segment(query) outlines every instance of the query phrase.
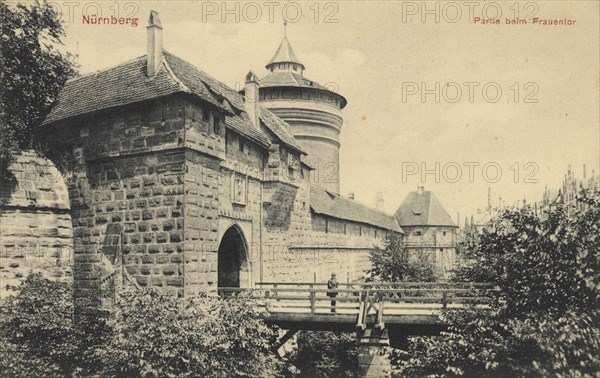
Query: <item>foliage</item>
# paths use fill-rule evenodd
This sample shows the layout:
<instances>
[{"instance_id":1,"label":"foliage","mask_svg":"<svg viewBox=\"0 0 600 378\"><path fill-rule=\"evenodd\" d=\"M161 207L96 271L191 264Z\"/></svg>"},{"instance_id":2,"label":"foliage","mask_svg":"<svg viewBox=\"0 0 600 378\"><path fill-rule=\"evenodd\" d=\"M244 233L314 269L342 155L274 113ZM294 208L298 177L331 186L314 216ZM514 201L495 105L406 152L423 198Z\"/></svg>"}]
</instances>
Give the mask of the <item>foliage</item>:
<instances>
[{"instance_id":1,"label":"foliage","mask_svg":"<svg viewBox=\"0 0 600 378\"><path fill-rule=\"evenodd\" d=\"M124 292L112 313L82 318L74 322L71 290L66 284L50 281L38 274L29 276L19 288L17 295L4 299L0 305L0 376L30 377L35 376L136 376L144 377L169 376L271 376L284 373L285 366L275 356L271 348L274 342L275 331L266 325L250 299L241 297L224 300L216 298L201 298L184 300L150 290Z\"/></svg>"},{"instance_id":2,"label":"foliage","mask_svg":"<svg viewBox=\"0 0 600 378\"><path fill-rule=\"evenodd\" d=\"M2 35L0 49L0 80L2 87L0 94L0 160L4 160L9 166L13 154L17 149L31 148L33 130L43 120L67 79L75 75L75 70L72 56L59 51L58 47L62 44L61 40L64 36L64 29L58 13L46 0L25 5L21 3L11 6L5 2L0 2L0 26Z\"/></svg>"},{"instance_id":3,"label":"foliage","mask_svg":"<svg viewBox=\"0 0 600 378\"><path fill-rule=\"evenodd\" d=\"M547 314L530 314L526 319L508 319L496 316L490 316L489 312L479 309L449 311L444 314L444 320L453 325L439 337L412 337L409 351L395 350L390 354L392 362L400 376L419 377L425 376L504 377L546 377L557 376L572 377L591 376L600 367L600 360L597 352L600 347L600 334L593 324L590 316L570 311L557 318Z\"/></svg>"},{"instance_id":4,"label":"foliage","mask_svg":"<svg viewBox=\"0 0 600 378\"><path fill-rule=\"evenodd\" d=\"M353 377L357 376L358 368L358 342L355 335L350 333L339 333L327 331L302 331L298 334L297 341L297 348L292 354L289 361L300 370L299 377Z\"/></svg>"},{"instance_id":5,"label":"foliage","mask_svg":"<svg viewBox=\"0 0 600 378\"><path fill-rule=\"evenodd\" d=\"M598 195L594 197L587 197L580 199L591 207L585 212L572 208L559 208L543 220L528 211L507 211L495 223L492 231L483 231L478 247L469 252L471 263L460 268L457 274L460 280L474 280L495 283L502 289L499 302L505 303L504 311L515 315L524 314L530 311L553 311L560 314L569 309L585 311L598 302L600 297L600 199Z\"/></svg>"},{"instance_id":6,"label":"foliage","mask_svg":"<svg viewBox=\"0 0 600 378\"><path fill-rule=\"evenodd\" d=\"M582 196L579 201L586 204L586 209L558 208L542 220L528 211L506 211L489 230L484 230L478 241L467 251L468 261L459 270L457 280L474 280L491 282L499 288L490 309L472 308L444 312L443 316L450 327L441 336L428 338L422 337L411 338L408 351L394 350L391 357L397 372L403 376L532 377L576 377L593 376L600 371L600 329L600 312L598 307L600 291L600 194Z\"/></svg>"},{"instance_id":7,"label":"foliage","mask_svg":"<svg viewBox=\"0 0 600 378\"><path fill-rule=\"evenodd\" d=\"M0 359L0 376L37 376L45 374L67 374L71 372L77 350L76 333L72 320L72 306L70 290L66 284L46 280L39 273L28 277L22 285L18 295L4 299L0 308Z\"/></svg>"},{"instance_id":8,"label":"foliage","mask_svg":"<svg viewBox=\"0 0 600 378\"><path fill-rule=\"evenodd\" d=\"M385 241L385 248L376 248L370 253L371 269L367 272L368 280L386 282L413 281L421 281L430 282L436 280L432 264L424 253L410 253L403 243L402 235L394 233L389 233Z\"/></svg>"},{"instance_id":9,"label":"foliage","mask_svg":"<svg viewBox=\"0 0 600 378\"><path fill-rule=\"evenodd\" d=\"M114 331L114 336L105 347L97 351L104 368L102 376L260 376L276 374L281 367L270 348L274 339L274 331L267 327L248 299L238 298L225 300L206 298L184 301L150 290L125 293L118 304L120 310L110 323Z\"/></svg>"}]
</instances>

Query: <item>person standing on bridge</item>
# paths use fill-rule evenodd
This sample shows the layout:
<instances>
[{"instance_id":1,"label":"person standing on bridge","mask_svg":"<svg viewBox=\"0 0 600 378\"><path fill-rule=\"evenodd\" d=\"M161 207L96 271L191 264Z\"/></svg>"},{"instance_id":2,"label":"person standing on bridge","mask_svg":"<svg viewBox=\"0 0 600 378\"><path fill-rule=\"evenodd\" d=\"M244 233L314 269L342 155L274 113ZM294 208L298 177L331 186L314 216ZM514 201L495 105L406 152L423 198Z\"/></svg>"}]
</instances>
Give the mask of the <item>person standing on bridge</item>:
<instances>
[{"instance_id":1,"label":"person standing on bridge","mask_svg":"<svg viewBox=\"0 0 600 378\"><path fill-rule=\"evenodd\" d=\"M338 294L338 292L333 290L338 288L338 282L335 273L332 273L331 277L327 283L328 292L327 294L331 299L331 311L332 313L336 312L336 298Z\"/></svg>"}]
</instances>

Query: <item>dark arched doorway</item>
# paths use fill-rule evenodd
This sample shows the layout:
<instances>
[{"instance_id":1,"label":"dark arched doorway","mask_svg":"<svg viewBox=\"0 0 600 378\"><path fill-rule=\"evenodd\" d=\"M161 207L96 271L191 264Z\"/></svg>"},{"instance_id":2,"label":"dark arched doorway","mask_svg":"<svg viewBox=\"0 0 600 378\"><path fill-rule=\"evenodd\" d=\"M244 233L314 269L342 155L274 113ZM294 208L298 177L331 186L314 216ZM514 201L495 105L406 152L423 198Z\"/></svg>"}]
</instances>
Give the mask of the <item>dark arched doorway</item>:
<instances>
[{"instance_id":1,"label":"dark arched doorway","mask_svg":"<svg viewBox=\"0 0 600 378\"><path fill-rule=\"evenodd\" d=\"M221 240L218 251L218 287L240 287L247 286L248 278L248 263L246 258L247 250L246 241L240 228L234 225L226 231Z\"/></svg>"}]
</instances>

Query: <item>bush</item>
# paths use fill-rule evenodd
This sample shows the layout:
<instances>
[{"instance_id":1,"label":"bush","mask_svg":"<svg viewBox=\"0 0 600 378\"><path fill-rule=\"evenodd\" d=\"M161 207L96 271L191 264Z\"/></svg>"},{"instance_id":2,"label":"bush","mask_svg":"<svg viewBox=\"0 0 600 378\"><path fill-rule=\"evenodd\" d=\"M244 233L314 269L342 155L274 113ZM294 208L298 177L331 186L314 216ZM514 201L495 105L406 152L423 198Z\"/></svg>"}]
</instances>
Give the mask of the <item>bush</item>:
<instances>
[{"instance_id":1,"label":"bush","mask_svg":"<svg viewBox=\"0 0 600 378\"><path fill-rule=\"evenodd\" d=\"M73 311L70 288L65 283L53 282L46 280L39 274L29 276L21 286L17 295L5 298L0 306L0 376L36 376L52 374L69 375L75 363L77 348L76 332L72 322Z\"/></svg>"},{"instance_id":2,"label":"bush","mask_svg":"<svg viewBox=\"0 0 600 378\"><path fill-rule=\"evenodd\" d=\"M235 298L224 300L216 298L201 298L182 300L150 290L123 292L112 314L104 314L74 322L71 290L66 284L47 280L38 274L27 277L15 296L4 299L0 305L0 376L30 377L35 376L89 376L93 375L139 377L173 376L271 376L284 373L284 364L276 358L272 350L275 339L275 331L263 322L260 314L249 298Z\"/></svg>"},{"instance_id":3,"label":"bush","mask_svg":"<svg viewBox=\"0 0 600 378\"><path fill-rule=\"evenodd\" d=\"M443 316L450 328L439 337L411 337L408 351L393 350L392 357L398 375L409 376L525 377L593 377L600 371L600 311L598 305L600 301L600 193L578 199L587 205L584 210L560 208L541 219L527 211L507 211L466 250L467 262L458 270L459 280L487 281L500 288L489 309L470 308L445 312Z\"/></svg>"},{"instance_id":4,"label":"bush","mask_svg":"<svg viewBox=\"0 0 600 378\"><path fill-rule=\"evenodd\" d=\"M318 331L302 331L298 333L297 342L297 348L290 357L290 361L294 366L300 370L299 377L354 377L358 376L358 342L355 335L350 333L342 333Z\"/></svg>"},{"instance_id":5,"label":"bush","mask_svg":"<svg viewBox=\"0 0 600 378\"><path fill-rule=\"evenodd\" d=\"M95 352L105 368L101 372L103 376L253 376L275 375L282 367L270 348L276 334L262 320L249 299L241 298L223 300L212 298L206 298L184 301L149 290L125 293L117 304L119 309L110 322L114 334L106 345Z\"/></svg>"},{"instance_id":6,"label":"bush","mask_svg":"<svg viewBox=\"0 0 600 378\"><path fill-rule=\"evenodd\" d=\"M402 235L394 233L389 233L385 241L385 249L377 248L372 251L370 255L371 268L367 273L367 280L371 281L390 282L413 281L422 281L429 282L436 281L436 276L434 272L433 266L424 253L409 253L408 249L404 246Z\"/></svg>"}]
</instances>

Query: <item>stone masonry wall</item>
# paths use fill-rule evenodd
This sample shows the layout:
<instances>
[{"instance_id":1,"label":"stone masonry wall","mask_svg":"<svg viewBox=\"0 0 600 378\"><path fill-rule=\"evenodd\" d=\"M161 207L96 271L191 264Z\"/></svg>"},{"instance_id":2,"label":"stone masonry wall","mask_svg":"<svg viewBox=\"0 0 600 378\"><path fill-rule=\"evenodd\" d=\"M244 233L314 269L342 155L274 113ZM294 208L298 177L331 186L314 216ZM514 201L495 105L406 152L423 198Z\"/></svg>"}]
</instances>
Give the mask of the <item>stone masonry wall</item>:
<instances>
[{"instance_id":1,"label":"stone masonry wall","mask_svg":"<svg viewBox=\"0 0 600 378\"><path fill-rule=\"evenodd\" d=\"M73 151L73 172L69 185L75 241L74 245L75 281L74 286L76 305L83 308L97 307L106 288L101 287L100 279L111 275L115 259L122 263L123 270L115 273L115 279L121 279L125 285L152 286L179 296L184 296L184 212L186 156L184 151L187 102L184 98L174 97L168 99L89 116L62 125L58 128L60 140L73 136L62 149ZM106 230L111 225L118 225L122 235L115 245L107 248ZM61 150L61 141L54 140L54 150ZM204 140L204 147L211 144ZM200 143L197 139L189 144Z\"/></svg>"},{"instance_id":2,"label":"stone masonry wall","mask_svg":"<svg viewBox=\"0 0 600 378\"><path fill-rule=\"evenodd\" d=\"M218 275L217 270L219 195L219 165L225 158L225 127L222 116L215 112L211 112L197 103L187 100L185 104L185 144L187 148L185 156L185 173L184 177L185 195L184 205L185 231L184 251L185 255L184 267L185 275L185 295L196 295L216 287Z\"/></svg>"},{"instance_id":3,"label":"stone masonry wall","mask_svg":"<svg viewBox=\"0 0 600 378\"><path fill-rule=\"evenodd\" d=\"M205 156L189 151L186 155L185 196L185 282L186 295L196 295L200 293L209 291L217 285L218 272L217 259L218 244L219 191L219 162Z\"/></svg>"},{"instance_id":4,"label":"stone masonry wall","mask_svg":"<svg viewBox=\"0 0 600 378\"><path fill-rule=\"evenodd\" d=\"M226 132L223 115L187 97L172 96L168 98L78 118L47 131L54 151L70 151L69 191L74 237L75 299L80 309L95 307L105 302L111 288L130 285L154 287L180 297L215 291L218 279L218 248L225 231L234 225L241 231L248 246L246 281L240 283L243 287L258 281L302 281L325 280L333 270L343 279L359 280L368 263L368 253L380 240L370 235L346 235L312 230L310 206L310 176L307 169L294 163L300 156L275 143L267 150L233 132Z\"/></svg>"},{"instance_id":5,"label":"stone masonry wall","mask_svg":"<svg viewBox=\"0 0 600 378\"><path fill-rule=\"evenodd\" d=\"M341 281L358 281L363 279L365 271L370 268L369 255L375 246L382 246L382 239L309 231L304 233L304 237L288 244L285 248L274 248L266 251L267 256L271 263L272 268L269 272L268 281L314 282L315 278L317 282L323 282L330 278L331 273L335 272Z\"/></svg>"},{"instance_id":6,"label":"stone masonry wall","mask_svg":"<svg viewBox=\"0 0 600 378\"><path fill-rule=\"evenodd\" d=\"M0 297L10 294L17 285L31 273L41 273L48 278L72 282L72 231L67 188L63 178L51 161L32 151L25 151L17 155L11 167L0 167Z\"/></svg>"},{"instance_id":7,"label":"stone masonry wall","mask_svg":"<svg viewBox=\"0 0 600 378\"><path fill-rule=\"evenodd\" d=\"M453 227L433 226L404 226L403 229L406 233L405 242L415 257L426 257L434 267L436 274L443 278L448 278L455 267L456 263L456 237L457 228Z\"/></svg>"}]
</instances>

